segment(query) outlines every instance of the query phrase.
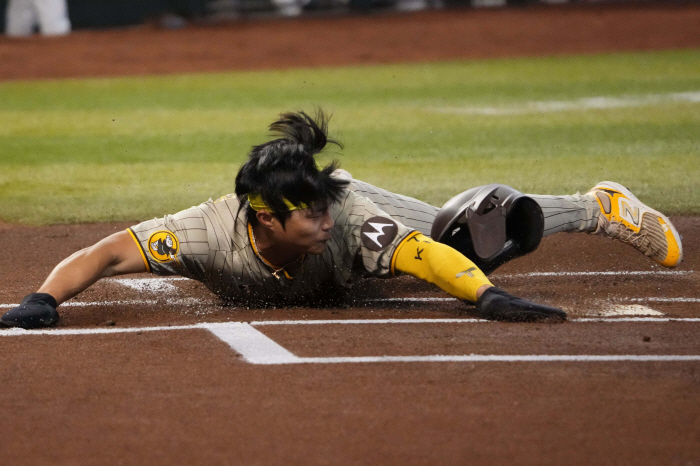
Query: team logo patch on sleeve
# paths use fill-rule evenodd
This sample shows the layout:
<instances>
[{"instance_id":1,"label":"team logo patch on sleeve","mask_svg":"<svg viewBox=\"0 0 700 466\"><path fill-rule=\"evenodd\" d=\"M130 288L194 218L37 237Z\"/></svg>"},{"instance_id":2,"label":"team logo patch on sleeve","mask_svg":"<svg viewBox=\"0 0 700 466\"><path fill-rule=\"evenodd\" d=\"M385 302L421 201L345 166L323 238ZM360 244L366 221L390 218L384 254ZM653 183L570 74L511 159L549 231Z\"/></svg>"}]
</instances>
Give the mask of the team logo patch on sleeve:
<instances>
[{"instance_id":1,"label":"team logo patch on sleeve","mask_svg":"<svg viewBox=\"0 0 700 466\"><path fill-rule=\"evenodd\" d=\"M177 260L176 257L179 250L179 243L175 234L167 230L161 230L154 233L149 237L148 244L148 250L153 259L158 262L167 262Z\"/></svg>"},{"instance_id":2,"label":"team logo patch on sleeve","mask_svg":"<svg viewBox=\"0 0 700 466\"><path fill-rule=\"evenodd\" d=\"M364 223L361 228L361 235L362 241L365 247L374 251L378 251L383 249L393 242L398 232L398 226L393 220L383 217L377 216L371 218Z\"/></svg>"}]
</instances>

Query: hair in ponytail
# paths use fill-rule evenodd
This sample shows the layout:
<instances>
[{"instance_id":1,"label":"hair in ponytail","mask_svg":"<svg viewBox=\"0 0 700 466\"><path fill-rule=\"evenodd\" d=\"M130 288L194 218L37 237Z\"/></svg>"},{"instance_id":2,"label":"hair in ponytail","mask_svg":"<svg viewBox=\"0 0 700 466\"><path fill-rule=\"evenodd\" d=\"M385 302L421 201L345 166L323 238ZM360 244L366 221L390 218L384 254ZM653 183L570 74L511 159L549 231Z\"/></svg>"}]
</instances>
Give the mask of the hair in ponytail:
<instances>
[{"instance_id":1,"label":"hair in ponytail","mask_svg":"<svg viewBox=\"0 0 700 466\"><path fill-rule=\"evenodd\" d=\"M328 138L328 117L318 108L314 119L302 111L282 114L279 119L270 125L270 129L278 138L260 145L254 146L249 154L249 159L240 169L237 175L235 192L243 206L249 195L260 195L283 225L291 213L285 200L297 207L304 205L308 206L329 205L339 200L348 182L331 176L338 166L337 160L320 169L317 165L314 156L323 151L327 144L334 144L342 148L341 143ZM256 224L255 212L248 205L248 221Z\"/></svg>"}]
</instances>

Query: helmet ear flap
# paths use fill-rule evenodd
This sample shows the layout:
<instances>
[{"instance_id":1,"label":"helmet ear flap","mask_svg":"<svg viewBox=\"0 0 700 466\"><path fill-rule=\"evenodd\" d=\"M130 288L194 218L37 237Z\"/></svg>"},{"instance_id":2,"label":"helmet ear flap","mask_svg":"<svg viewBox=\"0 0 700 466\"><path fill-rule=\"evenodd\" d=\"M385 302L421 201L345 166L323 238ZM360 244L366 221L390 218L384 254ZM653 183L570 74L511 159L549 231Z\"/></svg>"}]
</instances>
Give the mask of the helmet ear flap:
<instances>
[{"instance_id":1,"label":"helmet ear flap","mask_svg":"<svg viewBox=\"0 0 700 466\"><path fill-rule=\"evenodd\" d=\"M538 203L533 199L527 196L522 195L513 203L508 212L506 225L507 233L507 237L513 239L519 246L523 255L532 252L537 249L543 236L544 228L544 218L542 210Z\"/></svg>"},{"instance_id":2,"label":"helmet ear flap","mask_svg":"<svg viewBox=\"0 0 700 466\"><path fill-rule=\"evenodd\" d=\"M544 231L544 218L540 206L531 198L508 186L499 184L491 184L466 191L450 199L438 213L433 223L431 235L434 240L448 245L459 251L474 262L485 274L489 274L501 265L510 260L533 251L539 246Z\"/></svg>"}]
</instances>

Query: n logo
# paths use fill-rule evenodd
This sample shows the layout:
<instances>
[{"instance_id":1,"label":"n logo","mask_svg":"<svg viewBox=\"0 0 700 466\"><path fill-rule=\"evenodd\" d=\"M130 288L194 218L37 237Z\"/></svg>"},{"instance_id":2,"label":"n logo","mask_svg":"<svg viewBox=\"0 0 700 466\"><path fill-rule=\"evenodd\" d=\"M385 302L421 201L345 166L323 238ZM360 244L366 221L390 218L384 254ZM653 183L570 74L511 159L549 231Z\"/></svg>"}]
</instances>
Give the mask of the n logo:
<instances>
[{"instance_id":1,"label":"n logo","mask_svg":"<svg viewBox=\"0 0 700 466\"><path fill-rule=\"evenodd\" d=\"M633 207L628 203L626 199L620 198L619 201L619 209L620 217L630 223L636 226L639 226L640 220L640 212L638 207Z\"/></svg>"}]
</instances>

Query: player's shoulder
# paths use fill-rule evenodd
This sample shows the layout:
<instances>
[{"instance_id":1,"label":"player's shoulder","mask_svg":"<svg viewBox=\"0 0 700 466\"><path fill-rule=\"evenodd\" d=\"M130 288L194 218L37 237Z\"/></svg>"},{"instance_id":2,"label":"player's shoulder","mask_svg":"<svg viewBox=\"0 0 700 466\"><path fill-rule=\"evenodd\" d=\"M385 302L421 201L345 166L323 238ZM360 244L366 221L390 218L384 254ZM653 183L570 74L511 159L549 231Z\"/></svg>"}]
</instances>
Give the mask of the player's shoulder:
<instances>
[{"instance_id":1,"label":"player's shoulder","mask_svg":"<svg viewBox=\"0 0 700 466\"><path fill-rule=\"evenodd\" d=\"M234 219L239 217L246 212L238 198L235 194L226 194L213 200L211 199L197 206L204 211L214 211L223 218L229 218Z\"/></svg>"},{"instance_id":2,"label":"player's shoulder","mask_svg":"<svg viewBox=\"0 0 700 466\"><path fill-rule=\"evenodd\" d=\"M344 189L338 201L333 204L331 208L331 214L336 225L343 225L349 223L360 211L358 208L364 203L365 199L359 196L353 191L349 189Z\"/></svg>"},{"instance_id":3,"label":"player's shoulder","mask_svg":"<svg viewBox=\"0 0 700 466\"><path fill-rule=\"evenodd\" d=\"M336 225L352 227L361 227L369 219L377 217L382 217L394 221L391 215L381 209L370 199L358 193L351 190L345 190L341 199L332 207L331 212Z\"/></svg>"},{"instance_id":4,"label":"player's shoulder","mask_svg":"<svg viewBox=\"0 0 700 466\"><path fill-rule=\"evenodd\" d=\"M231 241L235 249L239 249L245 247L248 234L246 212L245 206L234 193L224 195L214 200L209 200L201 206L204 212L212 223L226 234L231 236Z\"/></svg>"},{"instance_id":5,"label":"player's shoulder","mask_svg":"<svg viewBox=\"0 0 700 466\"><path fill-rule=\"evenodd\" d=\"M214 200L210 199L206 203L216 204L220 204L233 205L240 206L240 201L235 193L229 193L231 194L226 194Z\"/></svg>"}]
</instances>

